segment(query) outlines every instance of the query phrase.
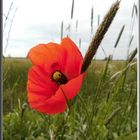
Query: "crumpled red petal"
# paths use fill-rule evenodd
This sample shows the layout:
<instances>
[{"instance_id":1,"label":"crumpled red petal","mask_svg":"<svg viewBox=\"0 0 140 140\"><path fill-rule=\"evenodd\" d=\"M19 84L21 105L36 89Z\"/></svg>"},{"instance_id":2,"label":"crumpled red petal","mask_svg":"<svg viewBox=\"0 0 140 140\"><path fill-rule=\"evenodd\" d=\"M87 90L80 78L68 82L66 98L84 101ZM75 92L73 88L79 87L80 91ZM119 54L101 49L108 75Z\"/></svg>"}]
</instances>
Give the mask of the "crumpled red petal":
<instances>
[{"instance_id":1,"label":"crumpled red petal","mask_svg":"<svg viewBox=\"0 0 140 140\"><path fill-rule=\"evenodd\" d=\"M28 74L27 91L27 93L28 101L31 107L32 108L40 112L47 114L54 114L64 112L64 111L66 108L66 103L63 99L63 101L61 101L54 97L51 96L54 95L59 87L55 82L51 81L51 80L48 74L44 72L41 68L37 66L33 66L29 71Z\"/></svg>"},{"instance_id":2,"label":"crumpled red petal","mask_svg":"<svg viewBox=\"0 0 140 140\"><path fill-rule=\"evenodd\" d=\"M53 43L50 43L46 44L40 44L30 49L29 54L28 52L28 57L34 65L36 65L42 67L47 71L50 73L53 71L52 66L52 65L57 64L59 65L59 69L63 69L63 67L65 63L66 57L65 59L66 53L66 52L59 44Z\"/></svg>"},{"instance_id":3,"label":"crumpled red petal","mask_svg":"<svg viewBox=\"0 0 140 140\"><path fill-rule=\"evenodd\" d=\"M57 99L54 97L51 98L47 100L45 100L38 102L31 102L29 103L32 108L36 110L45 114L55 114L64 112L66 108L66 102L65 101L61 101Z\"/></svg>"},{"instance_id":4,"label":"crumpled red petal","mask_svg":"<svg viewBox=\"0 0 140 140\"><path fill-rule=\"evenodd\" d=\"M64 70L65 68L64 73L66 76L67 78L68 76L68 80L70 80L74 78L80 74L81 73L81 69L82 63L83 58L78 48L74 42L69 38L68 37L63 39L62 40L61 45L67 53L66 58L66 60Z\"/></svg>"},{"instance_id":5,"label":"crumpled red petal","mask_svg":"<svg viewBox=\"0 0 140 140\"><path fill-rule=\"evenodd\" d=\"M67 98L69 100L74 98L78 93L79 92L82 85L84 79L86 75L85 71L84 73L81 74L77 77L71 80L66 84L65 85L61 85L54 96L55 96L55 98L61 101L67 100L66 99ZM65 97L66 94L66 98Z\"/></svg>"},{"instance_id":6,"label":"crumpled red petal","mask_svg":"<svg viewBox=\"0 0 140 140\"><path fill-rule=\"evenodd\" d=\"M59 87L56 83L52 81L49 74L45 73L42 69L37 66L34 66L29 70L28 75L27 87L28 101L30 102L39 101L41 99L47 99L51 97L51 96L55 94L55 93Z\"/></svg>"},{"instance_id":7,"label":"crumpled red petal","mask_svg":"<svg viewBox=\"0 0 140 140\"><path fill-rule=\"evenodd\" d=\"M65 85L61 85L55 94L56 95L51 96L50 98L46 99L45 96L42 95L42 93L41 91L39 95L37 95L34 93L32 93L28 92L28 97L30 106L34 109L35 109L40 112L47 114L55 114L60 113L65 111L66 107L66 99L67 98L69 100L75 97L78 93L82 85L84 78L86 74L87 73L84 73L75 78L71 80L66 84ZM64 93L66 96L67 97L65 98Z\"/></svg>"}]
</instances>

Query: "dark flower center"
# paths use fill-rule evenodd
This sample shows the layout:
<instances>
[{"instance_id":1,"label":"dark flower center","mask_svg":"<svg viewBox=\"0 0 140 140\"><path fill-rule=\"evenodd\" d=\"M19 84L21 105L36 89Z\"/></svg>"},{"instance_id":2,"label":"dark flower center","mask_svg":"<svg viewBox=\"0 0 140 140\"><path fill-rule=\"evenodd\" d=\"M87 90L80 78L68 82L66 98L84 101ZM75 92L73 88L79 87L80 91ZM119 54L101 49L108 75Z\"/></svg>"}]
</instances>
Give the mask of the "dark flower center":
<instances>
[{"instance_id":1,"label":"dark flower center","mask_svg":"<svg viewBox=\"0 0 140 140\"><path fill-rule=\"evenodd\" d=\"M62 84L66 84L68 80L67 79L65 75L59 71L55 71L52 75L52 80L56 82L56 83L61 85Z\"/></svg>"}]
</instances>

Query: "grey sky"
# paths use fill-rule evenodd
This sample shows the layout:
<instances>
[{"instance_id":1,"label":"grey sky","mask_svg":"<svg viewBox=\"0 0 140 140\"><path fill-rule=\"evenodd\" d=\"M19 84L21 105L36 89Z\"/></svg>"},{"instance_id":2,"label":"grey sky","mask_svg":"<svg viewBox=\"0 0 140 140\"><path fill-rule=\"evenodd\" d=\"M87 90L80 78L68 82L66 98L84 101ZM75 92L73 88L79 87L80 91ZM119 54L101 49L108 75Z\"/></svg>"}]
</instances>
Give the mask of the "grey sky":
<instances>
[{"instance_id":1,"label":"grey sky","mask_svg":"<svg viewBox=\"0 0 140 140\"><path fill-rule=\"evenodd\" d=\"M15 0L8 19L12 19L15 10L18 5L18 10L17 10L11 30L10 34L9 43L6 51L7 52L3 51L4 56L10 55L16 57L26 57L27 54L30 48L40 43L47 43L51 41L60 43L60 32L61 22L63 19L64 25L64 37L69 33L66 28L70 22L71 24L71 29L70 36L75 43L79 46L79 37L82 40L81 45L81 51L84 56L87 49L91 39L90 32L90 26L91 8L93 4L94 10L93 31L96 32L97 27L98 15L100 15L100 21L101 21L111 5L115 0L75 0L74 11L74 15L72 20L70 20L70 17L72 0ZM114 57L116 59L125 59L126 57L127 48L129 41L130 28L130 24L132 24L132 20L131 15L134 2L137 4L137 0L122 0L121 3L120 8L113 22L101 44L104 49L108 55L113 53L113 47L120 31L123 25L125 24L125 28L117 49L115 50ZM135 19L133 31L134 39L131 46L130 51L138 46L138 22L136 16ZM10 20L7 20L6 27L4 31L3 44L4 49L5 50L7 34L10 26ZM3 3L3 13L6 15L9 9L12 0L4 0ZM100 47L95 58L104 58L104 53ZM78 32L75 31L76 20L78 20Z\"/></svg>"}]
</instances>

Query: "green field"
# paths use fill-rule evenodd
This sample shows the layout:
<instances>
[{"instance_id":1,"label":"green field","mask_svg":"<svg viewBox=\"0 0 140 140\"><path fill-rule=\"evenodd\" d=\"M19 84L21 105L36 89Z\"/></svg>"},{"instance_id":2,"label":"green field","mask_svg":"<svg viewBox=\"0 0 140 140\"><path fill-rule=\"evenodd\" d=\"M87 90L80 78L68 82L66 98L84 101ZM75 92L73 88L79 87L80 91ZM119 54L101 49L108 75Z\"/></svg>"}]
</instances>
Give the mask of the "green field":
<instances>
[{"instance_id":1,"label":"green field","mask_svg":"<svg viewBox=\"0 0 140 140\"><path fill-rule=\"evenodd\" d=\"M129 63L126 61L116 61L108 60L104 61L94 60L88 69L86 78L80 91L77 97L70 101L70 105L71 111L67 110L64 113L56 115L44 115L33 110L29 107L26 96L27 95L26 90L27 76L28 70L31 65L29 61L25 59L14 59L10 58L8 59L4 59L3 66L3 91L4 89L3 98L3 136L4 140L71 140L137 140L137 65L136 61L132 61Z\"/></svg>"}]
</instances>

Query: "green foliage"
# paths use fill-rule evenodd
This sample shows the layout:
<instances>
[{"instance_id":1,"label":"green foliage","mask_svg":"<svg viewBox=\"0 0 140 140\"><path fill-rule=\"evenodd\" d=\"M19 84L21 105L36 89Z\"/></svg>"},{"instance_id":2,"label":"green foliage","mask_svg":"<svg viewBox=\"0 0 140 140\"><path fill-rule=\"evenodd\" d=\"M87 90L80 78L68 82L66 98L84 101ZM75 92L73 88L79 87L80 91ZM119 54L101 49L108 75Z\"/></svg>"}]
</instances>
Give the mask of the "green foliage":
<instances>
[{"instance_id":1,"label":"green foliage","mask_svg":"<svg viewBox=\"0 0 140 140\"><path fill-rule=\"evenodd\" d=\"M130 64L125 61L112 61L111 59L107 59L107 61L93 61L91 65L88 69L86 78L80 91L77 97L70 101L70 105L71 111L67 110L63 113L56 115L45 115L31 109L30 108L27 102L26 95L26 90L27 74L30 64L27 60L6 59L4 63L4 106L3 129L3 134L4 140L65 140L109 140L136 140L137 124L137 64L134 60Z\"/></svg>"}]
</instances>

